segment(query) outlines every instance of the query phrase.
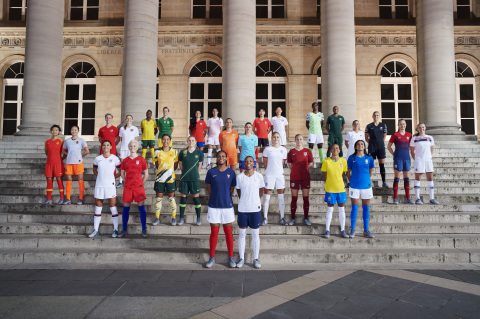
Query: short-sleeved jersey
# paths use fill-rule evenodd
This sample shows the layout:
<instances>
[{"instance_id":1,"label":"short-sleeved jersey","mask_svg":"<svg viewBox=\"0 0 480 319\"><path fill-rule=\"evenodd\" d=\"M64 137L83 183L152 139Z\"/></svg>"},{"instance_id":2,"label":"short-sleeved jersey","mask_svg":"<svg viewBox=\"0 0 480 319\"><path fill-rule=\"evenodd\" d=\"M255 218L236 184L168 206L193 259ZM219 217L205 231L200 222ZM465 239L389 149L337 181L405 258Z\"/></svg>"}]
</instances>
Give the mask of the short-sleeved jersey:
<instances>
[{"instance_id":1,"label":"short-sleeved jersey","mask_svg":"<svg viewBox=\"0 0 480 319\"><path fill-rule=\"evenodd\" d=\"M62 149L64 141L60 138L58 138L54 140L51 138L45 141L45 151L47 151L47 163L50 164L61 162L62 162Z\"/></svg>"},{"instance_id":2,"label":"short-sleeved jersey","mask_svg":"<svg viewBox=\"0 0 480 319\"><path fill-rule=\"evenodd\" d=\"M120 129L119 135L121 138L121 143L120 150L125 151L127 151L129 142L139 136L139 131L137 127L132 125L133 126L125 128L123 125Z\"/></svg>"},{"instance_id":3,"label":"short-sleeved jersey","mask_svg":"<svg viewBox=\"0 0 480 319\"><path fill-rule=\"evenodd\" d=\"M157 120L157 126L159 129L159 133L158 138L160 139L166 134L171 138L172 138L171 133L171 128L174 127L174 121L170 118L165 119L162 117Z\"/></svg>"},{"instance_id":4,"label":"short-sleeved jersey","mask_svg":"<svg viewBox=\"0 0 480 319\"><path fill-rule=\"evenodd\" d=\"M352 131L346 133L345 141L348 141L348 145L347 158L354 153L355 150L354 149L355 143L359 140L363 140L365 143L366 146L367 144L366 145L365 138L365 133L362 131L356 132L352 130Z\"/></svg>"},{"instance_id":5,"label":"short-sleeved jersey","mask_svg":"<svg viewBox=\"0 0 480 319\"><path fill-rule=\"evenodd\" d=\"M263 139L267 139L268 137L268 129L272 126L270 120L266 118L263 119L263 120L259 118L256 118L253 123L253 127L257 128L256 129L256 136L259 138Z\"/></svg>"},{"instance_id":6,"label":"short-sleeved jersey","mask_svg":"<svg viewBox=\"0 0 480 319\"><path fill-rule=\"evenodd\" d=\"M205 183L211 185L211 192L209 198L208 206L212 208L233 208L233 204L230 191L230 188L236 186L236 177L235 173L231 168L227 168L226 170L222 172L216 167L207 172Z\"/></svg>"},{"instance_id":7,"label":"short-sleeved jersey","mask_svg":"<svg viewBox=\"0 0 480 319\"><path fill-rule=\"evenodd\" d=\"M182 170L181 181L199 181L200 179L198 168L199 163L202 159L202 154L200 150L196 149L190 153L187 149L183 149L185 150L180 151L178 157L178 161L182 162Z\"/></svg>"},{"instance_id":8,"label":"short-sleeved jersey","mask_svg":"<svg viewBox=\"0 0 480 319\"><path fill-rule=\"evenodd\" d=\"M292 163L292 167L290 175L290 181L297 181L310 180L310 177L308 165L309 163L313 162L313 156L310 150L306 148L299 151L295 149L291 149L288 154L287 159L288 163Z\"/></svg>"},{"instance_id":9,"label":"short-sleeved jersey","mask_svg":"<svg viewBox=\"0 0 480 319\"><path fill-rule=\"evenodd\" d=\"M105 126L100 128L98 133L98 137L103 139L101 141L108 140L111 142L112 146L111 151L110 149L111 154L116 155L116 139L119 135L119 131L118 128L113 125L109 127ZM100 146L100 155L103 154L103 150Z\"/></svg>"},{"instance_id":10,"label":"short-sleeved jersey","mask_svg":"<svg viewBox=\"0 0 480 319\"><path fill-rule=\"evenodd\" d=\"M147 121L147 119L143 119L141 123L142 135L142 140L155 140L155 128L157 128L157 123L154 119L150 119L150 121Z\"/></svg>"},{"instance_id":11,"label":"short-sleeved jersey","mask_svg":"<svg viewBox=\"0 0 480 319\"><path fill-rule=\"evenodd\" d=\"M285 133L286 132L285 128L288 124L288 122L286 118L282 116L280 118L276 116L271 119L271 123L273 128L273 132Z\"/></svg>"},{"instance_id":12,"label":"short-sleeved jersey","mask_svg":"<svg viewBox=\"0 0 480 319\"><path fill-rule=\"evenodd\" d=\"M144 188L142 176L142 171L147 170L148 166L146 161L142 156L138 156L134 158L128 157L123 160L121 164L121 170L125 171L126 176L124 183L124 188Z\"/></svg>"},{"instance_id":13,"label":"short-sleeved jersey","mask_svg":"<svg viewBox=\"0 0 480 319\"><path fill-rule=\"evenodd\" d=\"M412 138L412 134L406 131L404 135L402 135L398 132L395 132L391 137L389 141L389 142L395 144L394 159L399 160L408 160L410 159L409 148L410 142Z\"/></svg>"},{"instance_id":14,"label":"short-sleeved jersey","mask_svg":"<svg viewBox=\"0 0 480 319\"><path fill-rule=\"evenodd\" d=\"M370 141L368 147L368 151L370 152L373 150L381 149L385 148L384 137L384 132L386 135L387 131L387 127L385 123L380 122L377 127L373 122L366 126L365 133L369 134Z\"/></svg>"},{"instance_id":15,"label":"short-sleeved jersey","mask_svg":"<svg viewBox=\"0 0 480 319\"><path fill-rule=\"evenodd\" d=\"M263 153L263 157L268 159L267 167L265 171L265 176L274 177L280 177L284 175L283 166L283 160L287 160L287 149L282 146L277 147L269 146L264 149Z\"/></svg>"},{"instance_id":16,"label":"short-sleeved jersey","mask_svg":"<svg viewBox=\"0 0 480 319\"><path fill-rule=\"evenodd\" d=\"M370 169L374 169L374 161L372 157L368 155L365 155L361 157L351 155L348 159L348 167L351 171L350 187L356 189L367 189L371 188Z\"/></svg>"},{"instance_id":17,"label":"short-sleeved jersey","mask_svg":"<svg viewBox=\"0 0 480 319\"><path fill-rule=\"evenodd\" d=\"M341 137L342 135L342 127L345 123L345 121L344 117L340 115L336 116L333 114L327 118L327 122L325 123L329 125L329 135L337 137Z\"/></svg>"},{"instance_id":18,"label":"short-sleeved jersey","mask_svg":"<svg viewBox=\"0 0 480 319\"><path fill-rule=\"evenodd\" d=\"M225 125L224 124L222 118L216 117L218 118L209 118L207 122L207 126L209 130L208 133L208 137L210 138L214 137L218 137L221 131L221 127Z\"/></svg>"},{"instance_id":19,"label":"short-sleeved jersey","mask_svg":"<svg viewBox=\"0 0 480 319\"><path fill-rule=\"evenodd\" d=\"M255 160L255 148L258 144L258 138L257 136L252 134L252 135L248 136L244 135L240 136L239 139L238 146L242 148L240 154L240 161L244 161L247 156L252 156Z\"/></svg>"},{"instance_id":20,"label":"short-sleeved jersey","mask_svg":"<svg viewBox=\"0 0 480 319\"><path fill-rule=\"evenodd\" d=\"M348 172L347 162L344 158L340 158L336 161L334 161L330 158L327 158L323 163L321 169L322 172L327 173L327 179L325 183L325 191L331 193L340 193L345 192L345 187L343 179L343 173Z\"/></svg>"},{"instance_id":21,"label":"short-sleeved jersey","mask_svg":"<svg viewBox=\"0 0 480 319\"><path fill-rule=\"evenodd\" d=\"M237 149L237 143L239 139L239 137L238 133L234 130L228 133L225 129L224 131L223 130L219 135L219 143L223 143L222 150L226 151L229 154L236 153Z\"/></svg>"},{"instance_id":22,"label":"short-sleeved jersey","mask_svg":"<svg viewBox=\"0 0 480 319\"><path fill-rule=\"evenodd\" d=\"M434 146L434 140L432 136L426 135L422 137L418 136L413 136L411 140L410 145L411 147L415 147L415 160L428 160L432 159L431 146Z\"/></svg>"},{"instance_id":23,"label":"short-sleeved jersey","mask_svg":"<svg viewBox=\"0 0 480 319\"><path fill-rule=\"evenodd\" d=\"M196 124L195 128L193 130L192 130L192 126L190 123L189 129L193 131L192 132L192 134L196 139L197 142L205 142L205 139L204 130L207 129L207 124L202 120L199 121L197 121Z\"/></svg>"},{"instance_id":24,"label":"short-sleeved jersey","mask_svg":"<svg viewBox=\"0 0 480 319\"><path fill-rule=\"evenodd\" d=\"M318 113L311 112L309 114L308 112L306 119L309 123L309 134L322 134L322 124L321 124L324 119L324 116L322 112L316 112Z\"/></svg>"},{"instance_id":25,"label":"short-sleeved jersey","mask_svg":"<svg viewBox=\"0 0 480 319\"><path fill-rule=\"evenodd\" d=\"M259 196L259 190L265 187L263 176L259 172L254 172L252 176L247 176L243 173L239 174L236 178L236 188L241 191L240 198L238 204L238 211L243 213L258 212L261 210L261 200Z\"/></svg>"},{"instance_id":26,"label":"short-sleeved jersey","mask_svg":"<svg viewBox=\"0 0 480 319\"><path fill-rule=\"evenodd\" d=\"M155 181L162 183L174 183L175 181L174 165L179 159L178 153L175 149L171 148L167 153L162 149L156 152L156 158L159 165L157 170L156 175Z\"/></svg>"},{"instance_id":27,"label":"short-sleeved jersey","mask_svg":"<svg viewBox=\"0 0 480 319\"><path fill-rule=\"evenodd\" d=\"M98 169L98 174L96 180L96 187L110 187L115 186L115 175L116 169L121 169L121 162L119 158L115 155L111 155L108 157L104 157L103 155L99 155L94 159L93 166Z\"/></svg>"},{"instance_id":28,"label":"short-sleeved jersey","mask_svg":"<svg viewBox=\"0 0 480 319\"><path fill-rule=\"evenodd\" d=\"M88 147L87 144L84 139L78 137L74 140L70 138L65 140L63 145L63 149L65 149L68 151L67 155L66 164L79 164L83 162L82 151L83 149Z\"/></svg>"}]
</instances>

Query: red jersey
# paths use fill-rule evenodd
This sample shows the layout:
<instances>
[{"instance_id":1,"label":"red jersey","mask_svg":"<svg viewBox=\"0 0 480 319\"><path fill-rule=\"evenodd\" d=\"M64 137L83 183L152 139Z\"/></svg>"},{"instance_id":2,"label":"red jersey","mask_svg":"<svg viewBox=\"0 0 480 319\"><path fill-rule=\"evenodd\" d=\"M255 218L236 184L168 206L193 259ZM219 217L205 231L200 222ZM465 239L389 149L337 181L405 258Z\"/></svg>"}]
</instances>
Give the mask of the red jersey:
<instances>
[{"instance_id":1,"label":"red jersey","mask_svg":"<svg viewBox=\"0 0 480 319\"><path fill-rule=\"evenodd\" d=\"M268 139L268 128L270 128L272 126L269 119L265 118L262 121L260 118L256 118L254 122L253 123L253 127L257 128L256 129L256 134L259 139Z\"/></svg>"},{"instance_id":2,"label":"red jersey","mask_svg":"<svg viewBox=\"0 0 480 319\"><path fill-rule=\"evenodd\" d=\"M125 183L124 188L144 188L142 176L142 171L148 169L148 166L146 161L142 156L138 156L133 159L128 157L123 160L121 164L121 170L125 171L126 176L125 177Z\"/></svg>"},{"instance_id":3,"label":"red jersey","mask_svg":"<svg viewBox=\"0 0 480 319\"><path fill-rule=\"evenodd\" d=\"M117 155L116 150L116 146L115 141L116 143L116 137L120 136L119 135L119 131L118 128L112 125L108 128L105 126L99 129L98 137L103 139L101 140L109 140L112 144L111 154L116 155ZM101 147L100 150L100 155L104 153Z\"/></svg>"},{"instance_id":4,"label":"red jersey","mask_svg":"<svg viewBox=\"0 0 480 319\"><path fill-rule=\"evenodd\" d=\"M47 152L47 163L50 164L61 162L62 162L62 153L61 155L63 144L63 139L59 138L58 138L54 140L50 138L45 143L45 149Z\"/></svg>"},{"instance_id":5,"label":"red jersey","mask_svg":"<svg viewBox=\"0 0 480 319\"><path fill-rule=\"evenodd\" d=\"M196 139L197 142L205 142L205 139L204 130L208 128L207 127L206 122L202 120L196 122L196 127L192 130L192 134ZM190 124L189 128L190 130L192 129L192 125Z\"/></svg>"},{"instance_id":6,"label":"red jersey","mask_svg":"<svg viewBox=\"0 0 480 319\"><path fill-rule=\"evenodd\" d=\"M291 169L290 180L295 181L310 180L310 176L308 167L308 163L313 162L313 156L310 150L306 148L299 151L295 149L290 150L287 156L287 162L293 164Z\"/></svg>"},{"instance_id":7,"label":"red jersey","mask_svg":"<svg viewBox=\"0 0 480 319\"><path fill-rule=\"evenodd\" d=\"M410 160L409 146L412 139L412 134L408 132L406 132L402 136L397 130L391 137L389 141L389 142L394 144L395 146L394 156L394 160Z\"/></svg>"}]
</instances>

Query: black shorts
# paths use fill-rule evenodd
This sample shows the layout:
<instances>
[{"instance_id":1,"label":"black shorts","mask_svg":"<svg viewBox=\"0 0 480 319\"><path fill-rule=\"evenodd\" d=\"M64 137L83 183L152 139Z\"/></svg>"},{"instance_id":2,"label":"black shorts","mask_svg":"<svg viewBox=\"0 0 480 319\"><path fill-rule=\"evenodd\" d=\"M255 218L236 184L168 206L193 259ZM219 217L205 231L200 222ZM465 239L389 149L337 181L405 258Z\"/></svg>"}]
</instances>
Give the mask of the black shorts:
<instances>
[{"instance_id":1,"label":"black shorts","mask_svg":"<svg viewBox=\"0 0 480 319\"><path fill-rule=\"evenodd\" d=\"M374 160L377 159L385 159L386 157L386 153L385 148L381 149L377 149L369 150L369 154Z\"/></svg>"},{"instance_id":2,"label":"black shorts","mask_svg":"<svg viewBox=\"0 0 480 319\"><path fill-rule=\"evenodd\" d=\"M264 139L265 138L258 138L258 146L261 147L265 147L269 146L269 142L268 138Z\"/></svg>"}]
</instances>

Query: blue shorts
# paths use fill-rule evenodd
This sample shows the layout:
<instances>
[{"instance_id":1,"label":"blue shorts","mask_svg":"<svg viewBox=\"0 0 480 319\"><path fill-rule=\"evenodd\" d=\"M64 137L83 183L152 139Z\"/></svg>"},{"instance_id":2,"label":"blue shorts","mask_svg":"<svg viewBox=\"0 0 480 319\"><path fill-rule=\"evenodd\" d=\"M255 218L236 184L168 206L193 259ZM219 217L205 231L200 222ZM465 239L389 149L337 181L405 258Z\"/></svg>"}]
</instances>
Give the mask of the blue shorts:
<instances>
[{"instance_id":1,"label":"blue shorts","mask_svg":"<svg viewBox=\"0 0 480 319\"><path fill-rule=\"evenodd\" d=\"M205 142L197 142L197 147L201 148L199 147L205 147Z\"/></svg>"},{"instance_id":2,"label":"blue shorts","mask_svg":"<svg viewBox=\"0 0 480 319\"><path fill-rule=\"evenodd\" d=\"M260 227L262 220L262 215L260 210L259 212L255 212L247 213L238 212L238 216L237 221L239 227L244 228L249 227L252 229L257 229Z\"/></svg>"},{"instance_id":3,"label":"blue shorts","mask_svg":"<svg viewBox=\"0 0 480 319\"><path fill-rule=\"evenodd\" d=\"M240 169L245 169L244 162L245 161L240 161L239 166ZM256 162L254 159L254 164L253 168L257 168Z\"/></svg>"},{"instance_id":4,"label":"blue shorts","mask_svg":"<svg viewBox=\"0 0 480 319\"><path fill-rule=\"evenodd\" d=\"M410 159L406 160L398 160L394 159L394 170L399 171L410 171L411 169L411 161Z\"/></svg>"},{"instance_id":5,"label":"blue shorts","mask_svg":"<svg viewBox=\"0 0 480 319\"><path fill-rule=\"evenodd\" d=\"M336 204L342 204L346 202L347 200L346 192L338 193L332 193L326 192L325 195L324 201L328 203L329 204L335 205Z\"/></svg>"}]
</instances>

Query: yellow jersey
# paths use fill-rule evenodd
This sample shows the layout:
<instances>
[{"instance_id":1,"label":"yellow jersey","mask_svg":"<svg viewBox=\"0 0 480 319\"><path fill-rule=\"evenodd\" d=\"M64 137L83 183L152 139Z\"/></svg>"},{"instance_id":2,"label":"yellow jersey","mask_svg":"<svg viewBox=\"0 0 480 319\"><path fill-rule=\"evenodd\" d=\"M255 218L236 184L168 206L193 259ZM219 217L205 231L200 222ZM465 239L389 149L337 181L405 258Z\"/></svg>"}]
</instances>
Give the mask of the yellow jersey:
<instances>
[{"instance_id":1,"label":"yellow jersey","mask_svg":"<svg viewBox=\"0 0 480 319\"><path fill-rule=\"evenodd\" d=\"M325 183L325 191L331 193L340 193L345 192L345 187L343 179L343 173L346 173L348 171L347 162L344 158L340 158L336 161L334 161L330 158L327 158L323 163L321 169L322 172L327 173L327 179Z\"/></svg>"},{"instance_id":2,"label":"yellow jersey","mask_svg":"<svg viewBox=\"0 0 480 319\"><path fill-rule=\"evenodd\" d=\"M158 164L159 164L155 180L156 182L165 183L175 183L175 175L174 170L175 170L174 166L175 162L178 162L178 152L172 148L167 152L161 150L157 152L156 159Z\"/></svg>"},{"instance_id":3,"label":"yellow jersey","mask_svg":"<svg viewBox=\"0 0 480 319\"><path fill-rule=\"evenodd\" d=\"M155 120L155 119L152 118L150 121L147 121L147 119L143 119L141 123L142 135L142 140L155 140L155 128L157 128L157 124Z\"/></svg>"}]
</instances>

